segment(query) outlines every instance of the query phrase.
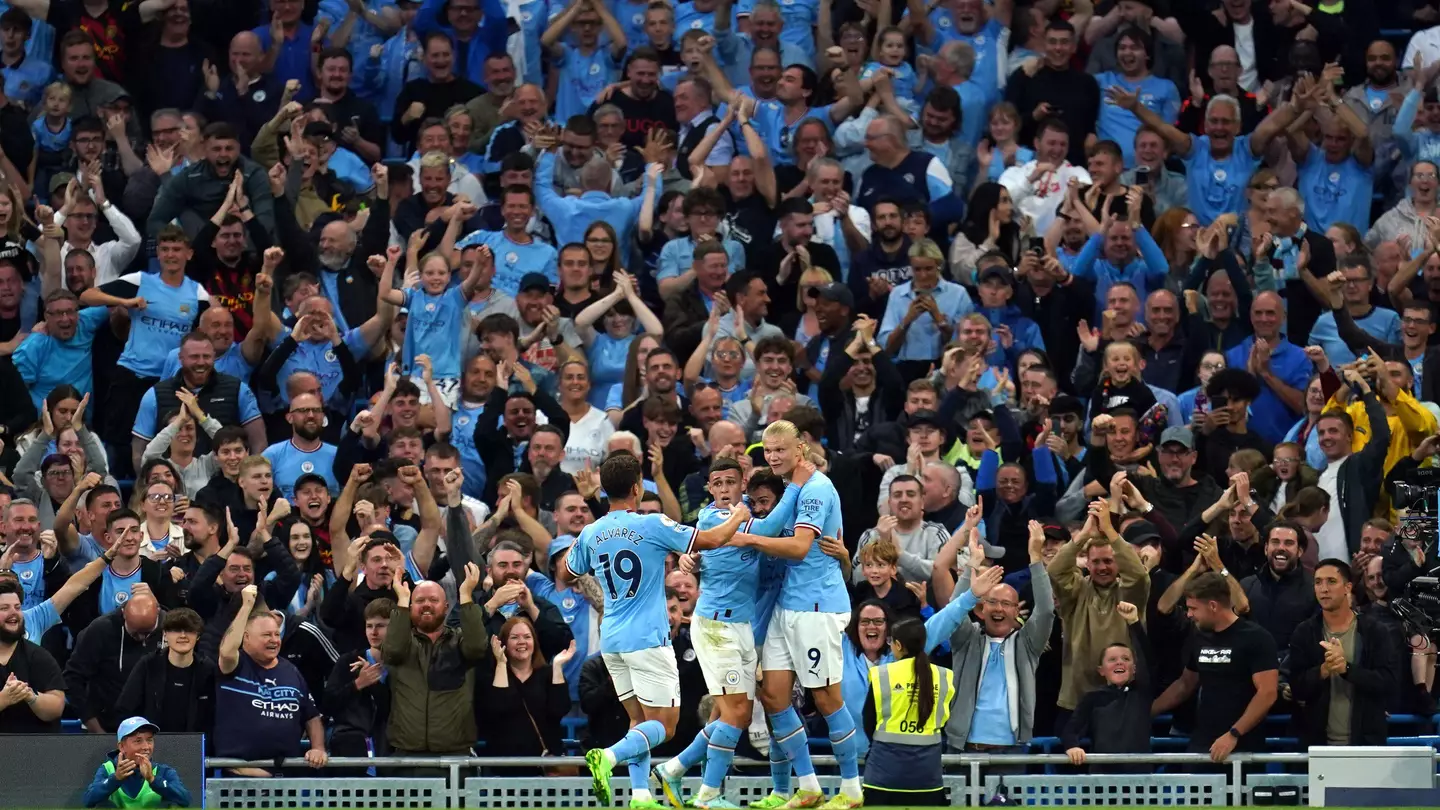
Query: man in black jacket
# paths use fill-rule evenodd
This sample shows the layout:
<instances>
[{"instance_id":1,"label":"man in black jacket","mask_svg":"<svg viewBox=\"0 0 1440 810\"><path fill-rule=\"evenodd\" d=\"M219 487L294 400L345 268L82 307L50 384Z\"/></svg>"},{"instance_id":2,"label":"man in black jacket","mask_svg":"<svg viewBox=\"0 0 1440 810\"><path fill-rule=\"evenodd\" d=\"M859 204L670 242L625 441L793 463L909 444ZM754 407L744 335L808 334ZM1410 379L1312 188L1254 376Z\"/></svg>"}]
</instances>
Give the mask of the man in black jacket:
<instances>
[{"instance_id":1,"label":"man in black jacket","mask_svg":"<svg viewBox=\"0 0 1440 810\"><path fill-rule=\"evenodd\" d=\"M159 631L161 611L155 596L145 587L135 589L120 610L105 615L90 624L79 636L65 669L66 690L70 704L89 732L114 732L123 716L116 715L117 701L131 673L145 656L159 648L162 635Z\"/></svg>"},{"instance_id":2,"label":"man in black jacket","mask_svg":"<svg viewBox=\"0 0 1440 810\"><path fill-rule=\"evenodd\" d=\"M827 447L841 453L849 453L873 426L899 419L905 412L907 403L904 380L889 355L873 340L877 323L867 316L861 316L854 324L854 329L833 344L832 349L844 345L843 351L831 351L819 381L818 398L822 410L827 416ZM868 406L862 414L857 406L858 397L868 397ZM848 379L849 385L841 385Z\"/></svg>"},{"instance_id":3,"label":"man in black jacket","mask_svg":"<svg viewBox=\"0 0 1440 810\"><path fill-rule=\"evenodd\" d=\"M331 299L338 328L341 334L366 322L377 313L378 275L366 265L370 256L383 254L388 246L391 222L391 214L388 198L388 169L381 163L371 169L377 198L369 203L368 218L358 237L348 223L341 219L322 216L313 225L309 234L297 222L294 208L286 196L284 184L271 183L271 191L275 196L275 217L278 242L285 252L285 261L275 283L277 289L284 289L286 277L298 272L312 273L320 282L322 294Z\"/></svg>"},{"instance_id":4,"label":"man in black jacket","mask_svg":"<svg viewBox=\"0 0 1440 810\"><path fill-rule=\"evenodd\" d=\"M395 577L403 575L404 569L398 544L389 532L372 532L355 559L350 558L327 593L320 607L320 619L331 629L337 648L341 650L362 649L366 642L366 615L369 605L379 599L395 600L397 596L394 587ZM360 567L363 577L356 583L356 566Z\"/></svg>"},{"instance_id":5,"label":"man in black jacket","mask_svg":"<svg viewBox=\"0 0 1440 810\"><path fill-rule=\"evenodd\" d=\"M165 612L160 624L165 646L145 656L134 665L114 706L113 717L122 718L137 716L152 718L173 733L211 733L214 726L214 694L218 669L213 661L197 657L194 652L205 623L196 612L187 607Z\"/></svg>"},{"instance_id":6,"label":"man in black jacket","mask_svg":"<svg viewBox=\"0 0 1440 810\"><path fill-rule=\"evenodd\" d=\"M260 454L268 445L265 428L253 394L246 383L234 376L215 370L216 353L209 336L197 330L184 337L179 348L180 371L173 378L161 381L143 395L131 434L131 456L134 469L140 470L145 447L165 425L167 415L183 409L216 419L224 426L240 425L245 428L251 453ZM211 450L210 436L205 431L196 429L195 455L203 455Z\"/></svg>"},{"instance_id":7,"label":"man in black jacket","mask_svg":"<svg viewBox=\"0 0 1440 810\"><path fill-rule=\"evenodd\" d=\"M1318 564L1314 576L1314 594L1321 607L1321 613L1298 625L1289 644L1290 683L1294 699L1306 707L1296 714L1301 745L1385 745L1387 736L1386 704L1397 677L1396 670L1403 660L1391 634L1380 620L1369 614L1357 614L1352 607L1353 581L1349 565L1345 560L1325 559Z\"/></svg>"},{"instance_id":8,"label":"man in black jacket","mask_svg":"<svg viewBox=\"0 0 1440 810\"><path fill-rule=\"evenodd\" d=\"M217 660L221 638L242 605L241 593L247 585L259 584L264 605L287 606L301 583L302 576L285 543L271 534L264 510L261 510L249 546L240 546L241 533L232 523L227 525L228 542L219 552L206 560L195 574L187 598L188 603L207 623L198 646L198 654L210 660ZM274 578L265 579L266 574L273 570Z\"/></svg>"},{"instance_id":9,"label":"man in black jacket","mask_svg":"<svg viewBox=\"0 0 1440 810\"><path fill-rule=\"evenodd\" d=\"M486 404L486 413L502 414L502 420L482 419L476 420L474 444L480 450L487 472L487 482L483 501L496 504L498 482L503 476L521 469L525 449L535 430L535 415L537 410L545 414L547 421L568 438L570 419L552 396L539 388L529 370L522 363L512 366L504 363ZM512 371L525 390L512 393L510 386Z\"/></svg>"},{"instance_id":10,"label":"man in black jacket","mask_svg":"<svg viewBox=\"0 0 1440 810\"><path fill-rule=\"evenodd\" d=\"M1145 498L1153 504L1173 526L1182 527L1219 499L1224 491L1207 473L1195 469L1198 456L1195 436L1189 427L1171 427L1163 431L1158 448L1157 465L1159 476L1136 475L1130 479ZM1173 564L1180 565L1180 560L1174 560Z\"/></svg>"},{"instance_id":11,"label":"man in black jacket","mask_svg":"<svg viewBox=\"0 0 1440 810\"><path fill-rule=\"evenodd\" d=\"M1311 575L1302 568L1301 559L1308 544L1305 530L1297 524L1282 520L1271 523L1266 529L1264 545L1267 563L1264 569L1240 582L1250 605L1248 618L1270 632L1282 657L1298 625L1318 612ZM1283 659L1281 663L1281 674L1288 672Z\"/></svg>"}]
</instances>

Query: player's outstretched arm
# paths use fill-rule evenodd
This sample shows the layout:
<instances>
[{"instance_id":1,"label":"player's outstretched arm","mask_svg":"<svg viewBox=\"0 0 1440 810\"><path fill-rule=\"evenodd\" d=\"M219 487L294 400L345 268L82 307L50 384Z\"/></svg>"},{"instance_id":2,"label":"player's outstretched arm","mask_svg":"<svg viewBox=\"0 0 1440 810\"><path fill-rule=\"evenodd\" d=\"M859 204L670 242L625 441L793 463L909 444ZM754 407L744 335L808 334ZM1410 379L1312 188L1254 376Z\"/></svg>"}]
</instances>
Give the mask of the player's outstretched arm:
<instances>
[{"instance_id":1,"label":"player's outstretched arm","mask_svg":"<svg viewBox=\"0 0 1440 810\"><path fill-rule=\"evenodd\" d=\"M771 556L801 561L805 557L816 540L816 532L812 527L796 526L794 536L786 537L770 537L748 534L737 534L736 544L756 548Z\"/></svg>"},{"instance_id":2,"label":"player's outstretched arm","mask_svg":"<svg viewBox=\"0 0 1440 810\"><path fill-rule=\"evenodd\" d=\"M697 531L692 546L693 550L700 551L717 548L729 544L741 526L751 518L748 506L740 504L731 509L729 516L723 523L707 529Z\"/></svg>"}]
</instances>

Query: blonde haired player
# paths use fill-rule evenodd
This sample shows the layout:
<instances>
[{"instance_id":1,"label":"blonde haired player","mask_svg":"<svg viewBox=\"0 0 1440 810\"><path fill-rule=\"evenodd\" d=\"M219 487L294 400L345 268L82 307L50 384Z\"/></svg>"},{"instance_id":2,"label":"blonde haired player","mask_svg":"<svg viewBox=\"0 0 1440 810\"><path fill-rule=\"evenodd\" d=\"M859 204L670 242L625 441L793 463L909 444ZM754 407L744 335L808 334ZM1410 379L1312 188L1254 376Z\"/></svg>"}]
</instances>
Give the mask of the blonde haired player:
<instances>
[{"instance_id":1,"label":"blonde haired player","mask_svg":"<svg viewBox=\"0 0 1440 810\"><path fill-rule=\"evenodd\" d=\"M845 707L840 687L843 671L842 635L850 617L851 606L840 563L821 549L820 540L829 536L843 542L840 497L827 475L818 471L809 475L799 492L792 538L768 538L746 535L741 542L776 556L792 557L792 548L804 549L803 558L790 562L778 604L761 652L763 678L759 695L771 722L774 738L794 768L800 787L784 808L807 808L823 805L833 810L861 807L864 799L858 769L858 740L853 719ZM789 698L796 680L813 695L816 706L825 715L833 752L841 769L841 791L826 804L809 757L807 733ZM781 419L770 424L763 433L764 458L775 474L788 478L812 454L793 423Z\"/></svg>"}]
</instances>

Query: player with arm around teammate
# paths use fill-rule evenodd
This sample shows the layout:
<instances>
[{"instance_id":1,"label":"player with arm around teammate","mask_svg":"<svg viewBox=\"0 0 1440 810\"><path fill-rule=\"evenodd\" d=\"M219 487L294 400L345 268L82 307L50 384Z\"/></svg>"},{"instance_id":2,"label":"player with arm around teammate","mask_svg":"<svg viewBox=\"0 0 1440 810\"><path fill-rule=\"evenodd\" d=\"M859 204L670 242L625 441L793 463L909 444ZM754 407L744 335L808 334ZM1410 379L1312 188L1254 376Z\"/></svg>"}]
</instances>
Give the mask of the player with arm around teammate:
<instances>
[{"instance_id":1,"label":"player with arm around teammate","mask_svg":"<svg viewBox=\"0 0 1440 810\"><path fill-rule=\"evenodd\" d=\"M763 519L752 519L729 545L700 553L700 572L705 582L691 622L691 636L710 694L715 695L720 717L706 726L684 752L656 768L656 775L672 805L681 806L679 785L685 771L704 758L703 785L693 804L703 810L737 807L722 796L720 790L734 756L734 750L751 719L756 683L756 641L752 625L758 604L763 552L747 545L751 535L778 535L792 526L799 494L814 469L809 464L800 464L777 506ZM742 499L745 472L733 458L719 458L709 467L707 487L715 502L703 509L696 524L702 529L721 523Z\"/></svg>"},{"instance_id":2,"label":"player with arm around teammate","mask_svg":"<svg viewBox=\"0 0 1440 810\"><path fill-rule=\"evenodd\" d=\"M858 743L853 717L845 708L840 685L844 669L842 636L850 617L851 606L840 563L821 548L822 538L832 537L843 544L840 498L827 475L816 471L801 487L792 537L769 538L747 535L741 543L792 560L761 653L763 676L760 695L776 740L794 768L800 786L785 808L810 808L824 805L831 810L844 810L864 804L858 765ZM789 698L796 679L811 695L825 718L841 778L841 791L826 804L809 755L806 731ZM762 434L765 458L773 473L790 477L809 453L794 424L783 419L771 423Z\"/></svg>"},{"instance_id":3,"label":"player with arm around teammate","mask_svg":"<svg viewBox=\"0 0 1440 810\"><path fill-rule=\"evenodd\" d=\"M679 711L680 691L677 663L670 647L670 628L664 591L665 561L668 554L712 549L727 544L749 516L748 508L740 503L721 524L702 530L681 525L660 514L641 515L636 510L644 489L640 459L627 453L615 453L600 466L600 483L610 498L610 512L584 529L557 568L557 583L564 589L578 576L592 572L601 585L605 606L601 630L601 653L632 726L624 738L608 748L587 750L586 761L601 805L611 802L610 778L615 764L628 763L632 789L631 808L657 808L649 790L650 750L673 734Z\"/></svg>"}]
</instances>

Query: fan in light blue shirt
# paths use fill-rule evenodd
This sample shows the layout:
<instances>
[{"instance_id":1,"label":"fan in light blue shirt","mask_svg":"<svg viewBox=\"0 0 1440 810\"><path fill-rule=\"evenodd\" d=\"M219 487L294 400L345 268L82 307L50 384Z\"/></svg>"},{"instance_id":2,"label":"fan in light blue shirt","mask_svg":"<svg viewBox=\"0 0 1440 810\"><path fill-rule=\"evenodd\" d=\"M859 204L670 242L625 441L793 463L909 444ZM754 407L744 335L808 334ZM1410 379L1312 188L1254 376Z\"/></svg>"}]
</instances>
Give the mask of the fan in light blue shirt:
<instances>
[{"instance_id":1,"label":"fan in light blue shirt","mask_svg":"<svg viewBox=\"0 0 1440 810\"><path fill-rule=\"evenodd\" d=\"M1369 222L1374 182L1371 166L1374 156L1367 137L1358 141L1338 120L1328 123L1323 148L1305 141L1308 147L1301 152L1305 157L1299 163L1296 187L1304 201L1304 216L1307 226L1320 234L1336 223L1352 223L1358 226Z\"/></svg>"},{"instance_id":2,"label":"fan in light blue shirt","mask_svg":"<svg viewBox=\"0 0 1440 810\"><path fill-rule=\"evenodd\" d=\"M628 45L622 29L606 6L575 3L555 17L540 39L541 46L548 50L551 68L560 71L555 101L555 117L566 122L572 116L585 114L599 93L617 77ZM562 33L575 32L575 45L561 40ZM600 37L602 25L612 41L602 44Z\"/></svg>"},{"instance_id":3,"label":"fan in light blue shirt","mask_svg":"<svg viewBox=\"0 0 1440 810\"><path fill-rule=\"evenodd\" d=\"M295 483L302 475L317 474L324 478L332 495L340 491L333 470L337 446L320 442L316 448L308 451L301 448L292 439L272 445L264 450L262 455L271 462L274 485L287 500L293 500Z\"/></svg>"},{"instance_id":4,"label":"fan in light blue shirt","mask_svg":"<svg viewBox=\"0 0 1440 810\"><path fill-rule=\"evenodd\" d=\"M519 291L519 283L527 272L542 272L553 284L558 285L559 281L556 249L526 233L524 237L530 241L523 243L514 241L508 231L476 231L463 238L456 246L457 251L476 245L487 245L494 256L494 275L491 283L493 288L513 298Z\"/></svg>"},{"instance_id":5,"label":"fan in light blue shirt","mask_svg":"<svg viewBox=\"0 0 1440 810\"><path fill-rule=\"evenodd\" d=\"M10 357L25 384L37 411L42 408L44 399L58 385L71 385L83 394L93 392L91 347L97 331L108 323L109 311L106 307L90 307L76 310L73 301L55 301L47 315L48 333L31 332ZM64 310L70 314L57 316L56 312Z\"/></svg>"},{"instance_id":6,"label":"fan in light blue shirt","mask_svg":"<svg viewBox=\"0 0 1440 810\"><path fill-rule=\"evenodd\" d=\"M129 335L118 364L142 378L159 377L169 351L179 346L184 336L190 332L201 310L209 304L209 294L203 287L183 274L183 264L178 275L164 270L160 273L139 272L127 274L96 289L86 290L81 297L81 303L87 305L120 305L131 299L143 299L146 303L144 308L132 308Z\"/></svg>"},{"instance_id":7,"label":"fan in light blue shirt","mask_svg":"<svg viewBox=\"0 0 1440 810\"><path fill-rule=\"evenodd\" d=\"M1171 80L1154 76L1145 71L1145 55L1142 48L1138 57L1141 76L1127 76L1115 71L1108 71L1095 76L1103 96L1097 121L1097 134L1100 139L1113 141L1120 146L1126 167L1134 167L1134 138L1142 123L1135 114L1119 106L1107 96L1110 87L1117 86L1138 96L1139 103L1167 122L1177 121L1181 105L1178 89ZM1123 36L1118 39L1119 60L1123 69L1127 60L1136 58L1133 54L1125 55L1124 45L1132 43L1131 39Z\"/></svg>"},{"instance_id":8,"label":"fan in light blue shirt","mask_svg":"<svg viewBox=\"0 0 1440 810\"><path fill-rule=\"evenodd\" d=\"M895 287L888 299L879 334L880 343L889 350L891 337L901 329L912 303L920 297L927 295L933 297L939 311L947 322L952 335L958 333L960 319L974 311L974 304L968 292L958 284L942 279L936 280L935 286L927 290L916 289L916 279ZM890 351L895 360L932 361L940 359L944 341L933 317L929 312L922 312L904 329L903 340L897 351ZM923 272L912 264L912 268L918 277Z\"/></svg>"},{"instance_id":9,"label":"fan in light blue shirt","mask_svg":"<svg viewBox=\"0 0 1440 810\"><path fill-rule=\"evenodd\" d=\"M1310 345L1321 346L1332 367L1354 362L1357 358L1338 333L1334 312L1325 312L1316 321L1310 333ZM1362 316L1351 315L1357 326L1378 340L1391 345L1398 345L1402 341L1400 316L1392 310L1376 307L1369 307L1369 311ZM1362 286L1360 294L1366 298L1362 306L1368 306L1369 278ZM1351 267L1342 271L1348 276L1363 272L1363 268Z\"/></svg>"},{"instance_id":10,"label":"fan in light blue shirt","mask_svg":"<svg viewBox=\"0 0 1440 810\"><path fill-rule=\"evenodd\" d=\"M647 169L641 194L631 198L615 198L609 192L612 178L607 166L602 180L599 176L590 178L593 182L587 184L585 168L581 172L582 194L578 198L560 195L554 188L555 154L547 151L538 162L535 179L535 190L541 212L553 225L557 244L583 243L585 230L596 221L604 220L610 224L623 242L630 244L647 189L653 184L656 200L663 194L663 180Z\"/></svg>"}]
</instances>

